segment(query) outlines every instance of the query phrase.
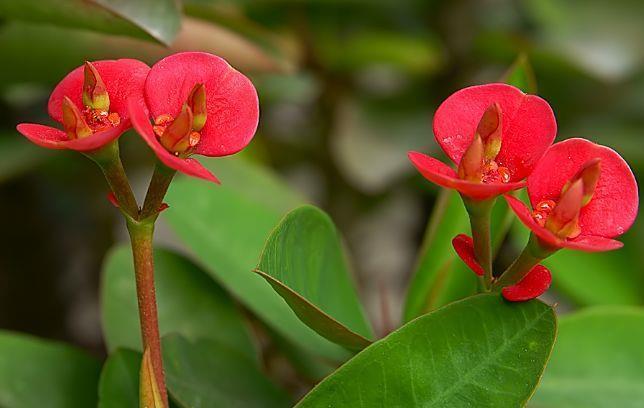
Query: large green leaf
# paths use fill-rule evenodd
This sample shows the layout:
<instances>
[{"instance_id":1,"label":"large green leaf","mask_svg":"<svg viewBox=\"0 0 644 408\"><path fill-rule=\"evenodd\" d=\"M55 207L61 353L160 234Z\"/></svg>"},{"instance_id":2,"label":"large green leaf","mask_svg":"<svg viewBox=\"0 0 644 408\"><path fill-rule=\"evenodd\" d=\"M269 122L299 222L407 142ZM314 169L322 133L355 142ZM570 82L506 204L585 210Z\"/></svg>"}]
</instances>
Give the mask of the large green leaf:
<instances>
[{"instance_id":1,"label":"large green leaf","mask_svg":"<svg viewBox=\"0 0 644 408\"><path fill-rule=\"evenodd\" d=\"M541 384L530 404L533 408L632 408L641 407L644 400L644 348L641 343L644 338L644 310L639 308L615 307L596 307L562 318L555 348Z\"/></svg>"},{"instance_id":2,"label":"large green leaf","mask_svg":"<svg viewBox=\"0 0 644 408\"><path fill-rule=\"evenodd\" d=\"M555 339L556 319L552 308L537 300L521 303L508 303L497 294L483 294L461 300L414 320L364 350L315 387L297 406L301 408L314 407L467 407L522 407L537 386Z\"/></svg>"},{"instance_id":3,"label":"large green leaf","mask_svg":"<svg viewBox=\"0 0 644 408\"><path fill-rule=\"evenodd\" d=\"M180 333L190 339L203 338L216 339L252 359L255 358L255 352L241 314L236 308L231 298L205 273L198 267L183 257L167 250L156 250L155 255L155 272L160 330L162 334L174 332ZM110 350L120 347L141 351L140 333L135 282L131 253L128 247L122 245L109 253L105 265L101 291L103 328L107 345Z\"/></svg>"},{"instance_id":4,"label":"large green leaf","mask_svg":"<svg viewBox=\"0 0 644 408\"><path fill-rule=\"evenodd\" d=\"M0 330L0 407L15 408L83 408L96 406L97 397L96 392L100 369L100 363L79 350L67 345L38 339L30 336Z\"/></svg>"},{"instance_id":5,"label":"large green leaf","mask_svg":"<svg viewBox=\"0 0 644 408\"><path fill-rule=\"evenodd\" d=\"M126 349L117 349L110 355L105 363L101 372L99 387L99 408L113 408L136 407L139 403L139 373L142 356L141 353Z\"/></svg>"},{"instance_id":6,"label":"large green leaf","mask_svg":"<svg viewBox=\"0 0 644 408\"><path fill-rule=\"evenodd\" d=\"M451 304L415 320L364 350L314 388L297 406L301 408L314 407L495 407L518 407L524 405L536 387L554 343L556 328L556 318L553 309L537 300L521 303L507 303L497 294L484 294L471 297Z\"/></svg>"},{"instance_id":7,"label":"large green leaf","mask_svg":"<svg viewBox=\"0 0 644 408\"><path fill-rule=\"evenodd\" d=\"M176 334L170 334L163 339L163 352L167 386L172 397L180 406L193 408L208 407L290 407L290 399L260 372L256 364L226 345L207 339L196 340L192 342Z\"/></svg>"},{"instance_id":8,"label":"large green leaf","mask_svg":"<svg viewBox=\"0 0 644 408\"><path fill-rule=\"evenodd\" d=\"M328 339L351 349L361 349L369 345L374 333L365 317L349 272L339 235L330 218L320 210L312 206L302 206L287 214L269 237L256 270L284 299L303 322Z\"/></svg>"},{"instance_id":9,"label":"large green leaf","mask_svg":"<svg viewBox=\"0 0 644 408\"><path fill-rule=\"evenodd\" d=\"M180 16L176 0L139 0L135 1L115 0L98 0L94 1L74 0L22 0L20 1L0 1L0 17L7 20L17 20L55 25L73 28L86 29L113 34L120 34L144 38L153 38L168 45L178 30Z\"/></svg>"},{"instance_id":10,"label":"large green leaf","mask_svg":"<svg viewBox=\"0 0 644 408\"><path fill-rule=\"evenodd\" d=\"M279 295L258 275L251 272L257 265L266 238L286 212L305 201L281 183L264 168L235 158L204 161L222 181L222 186L216 186L193 178L179 178L173 182L167 197L170 208L163 213L172 228L191 250L200 264L218 281L254 313L287 339L313 354L337 360L348 357L347 351L325 339L301 322Z\"/></svg>"}]
</instances>

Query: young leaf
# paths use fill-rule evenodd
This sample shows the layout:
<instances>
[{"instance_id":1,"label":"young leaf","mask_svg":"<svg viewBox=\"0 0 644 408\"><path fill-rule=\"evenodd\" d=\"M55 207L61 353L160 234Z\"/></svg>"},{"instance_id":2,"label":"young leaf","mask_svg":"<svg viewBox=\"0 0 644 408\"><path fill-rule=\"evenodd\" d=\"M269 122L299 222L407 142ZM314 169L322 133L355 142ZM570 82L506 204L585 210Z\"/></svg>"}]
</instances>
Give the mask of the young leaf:
<instances>
[{"instance_id":1,"label":"young leaf","mask_svg":"<svg viewBox=\"0 0 644 408\"><path fill-rule=\"evenodd\" d=\"M541 384L529 406L535 408L633 408L640 407L644 398L644 349L641 342L644 337L644 310L640 308L618 307L598 307L584 310L561 319L557 341Z\"/></svg>"},{"instance_id":2,"label":"young leaf","mask_svg":"<svg viewBox=\"0 0 644 408\"><path fill-rule=\"evenodd\" d=\"M241 314L235 306L232 299L204 272L197 266L182 256L167 250L159 250L155 251L155 272L160 330L162 334L173 332L178 332L191 339L204 337L216 339L246 355L251 359L255 359L255 350ZM103 328L108 349L113 350L119 346L141 351L141 345L135 282L130 249L125 246L119 246L108 254L102 279L101 291Z\"/></svg>"},{"instance_id":3,"label":"young leaf","mask_svg":"<svg viewBox=\"0 0 644 408\"><path fill-rule=\"evenodd\" d=\"M319 384L297 404L299 408L331 406L370 407L378 406L393 407L450 407L465 406L488 407L523 407L536 387L554 343L556 328L556 318L552 308L537 300L521 303L507 303L497 294L483 294L461 300L414 320L364 350Z\"/></svg>"},{"instance_id":4,"label":"young leaf","mask_svg":"<svg viewBox=\"0 0 644 408\"><path fill-rule=\"evenodd\" d=\"M345 349L325 339L301 322L279 295L259 276L250 272L256 267L266 238L285 213L292 208L302 204L304 200L281 183L265 169L236 158L227 158L214 161L202 160L222 181L222 186L215 188L196 179L180 178L174 181L167 196L167 202L171 203L171 207L163 213L174 231L187 245L207 272L219 282L257 316L291 342L296 343L309 353L337 361L345 359L349 354Z\"/></svg>"},{"instance_id":5,"label":"young leaf","mask_svg":"<svg viewBox=\"0 0 644 408\"><path fill-rule=\"evenodd\" d=\"M141 353L126 349L117 349L109 356L102 369L99 384L99 408L111 408L136 407L139 402L139 375L141 360Z\"/></svg>"},{"instance_id":6,"label":"young leaf","mask_svg":"<svg viewBox=\"0 0 644 408\"><path fill-rule=\"evenodd\" d=\"M502 78L502 82L503 82L521 89L524 93L536 94L537 90L536 78L526 55L522 53L518 57Z\"/></svg>"},{"instance_id":7,"label":"young leaf","mask_svg":"<svg viewBox=\"0 0 644 408\"><path fill-rule=\"evenodd\" d=\"M96 406L97 400L96 390L100 371L100 363L79 350L64 344L42 340L34 337L0 330L0 407L40 408L44 407L59 408L83 408Z\"/></svg>"},{"instance_id":8,"label":"young leaf","mask_svg":"<svg viewBox=\"0 0 644 408\"><path fill-rule=\"evenodd\" d=\"M223 344L207 339L196 340L192 342L177 334L172 334L163 338L162 343L167 385L172 398L182 407L202 408L209 407L257 407L265 408L290 406L289 398L260 372L257 366L245 356Z\"/></svg>"},{"instance_id":9,"label":"young leaf","mask_svg":"<svg viewBox=\"0 0 644 408\"><path fill-rule=\"evenodd\" d=\"M155 375L155 369L152 362L149 349L147 347L143 354L140 370L139 397L139 408L165 408L165 404L161 395L157 378Z\"/></svg>"},{"instance_id":10,"label":"young leaf","mask_svg":"<svg viewBox=\"0 0 644 408\"><path fill-rule=\"evenodd\" d=\"M255 272L264 278L284 299L301 320L321 335L334 342L350 349L362 349L371 343L369 339L373 337L373 333L364 315L349 272L338 233L329 217L320 210L311 206L302 206L286 215L269 237Z\"/></svg>"}]
</instances>

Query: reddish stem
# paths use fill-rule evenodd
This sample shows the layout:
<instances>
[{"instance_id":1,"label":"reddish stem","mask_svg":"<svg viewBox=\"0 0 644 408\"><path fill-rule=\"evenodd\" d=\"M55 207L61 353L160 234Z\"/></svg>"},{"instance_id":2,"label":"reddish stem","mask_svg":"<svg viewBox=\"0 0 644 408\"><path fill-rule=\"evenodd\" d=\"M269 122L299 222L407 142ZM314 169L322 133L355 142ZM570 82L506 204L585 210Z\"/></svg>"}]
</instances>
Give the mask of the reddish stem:
<instances>
[{"instance_id":1,"label":"reddish stem","mask_svg":"<svg viewBox=\"0 0 644 408\"><path fill-rule=\"evenodd\" d=\"M152 222L127 220L128 229L130 236L134 263L139 314L143 346L143 350L149 349L150 358L158 385L159 390L166 406L168 406L168 400L164 374L159 331L154 280L153 245L154 219Z\"/></svg>"}]
</instances>

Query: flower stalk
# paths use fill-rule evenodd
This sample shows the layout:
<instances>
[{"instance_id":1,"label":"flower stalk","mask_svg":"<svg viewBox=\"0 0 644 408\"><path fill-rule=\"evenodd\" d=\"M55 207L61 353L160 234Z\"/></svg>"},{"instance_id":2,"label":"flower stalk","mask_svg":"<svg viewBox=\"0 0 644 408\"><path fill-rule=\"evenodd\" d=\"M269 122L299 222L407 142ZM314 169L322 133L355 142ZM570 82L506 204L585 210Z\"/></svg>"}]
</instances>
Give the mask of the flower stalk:
<instances>
[{"instance_id":1,"label":"flower stalk","mask_svg":"<svg viewBox=\"0 0 644 408\"><path fill-rule=\"evenodd\" d=\"M129 218L137 219L139 211L137 202L129 182L120 158L118 141L114 140L101 148L85 154L98 165L103 173L110 188L117 200L121 211Z\"/></svg>"},{"instance_id":2,"label":"flower stalk","mask_svg":"<svg viewBox=\"0 0 644 408\"><path fill-rule=\"evenodd\" d=\"M140 220L145 220L151 217L156 218L163 203L163 200L173 178L176 173L176 170L170 168L159 162L157 162L149 185L140 215Z\"/></svg>"},{"instance_id":3,"label":"flower stalk","mask_svg":"<svg viewBox=\"0 0 644 408\"><path fill-rule=\"evenodd\" d=\"M462 194L463 201L469 215L474 249L475 258L484 271L482 286L482 291L489 291L493 280L492 267L491 221L492 211L496 198L478 201L469 199Z\"/></svg>"},{"instance_id":4,"label":"flower stalk","mask_svg":"<svg viewBox=\"0 0 644 408\"><path fill-rule=\"evenodd\" d=\"M531 234L528 243L519 256L515 260L492 285L492 289L499 290L507 286L511 286L518 283L537 265L544 259L556 252L557 248L546 247L534 234Z\"/></svg>"},{"instance_id":5,"label":"flower stalk","mask_svg":"<svg viewBox=\"0 0 644 408\"><path fill-rule=\"evenodd\" d=\"M127 227L130 238L134 264L140 323L143 347L149 354L149 359L158 385L158 389L165 404L164 406L168 406L168 399L164 376L158 321L154 275L153 247L154 219L139 221L127 219Z\"/></svg>"}]
</instances>

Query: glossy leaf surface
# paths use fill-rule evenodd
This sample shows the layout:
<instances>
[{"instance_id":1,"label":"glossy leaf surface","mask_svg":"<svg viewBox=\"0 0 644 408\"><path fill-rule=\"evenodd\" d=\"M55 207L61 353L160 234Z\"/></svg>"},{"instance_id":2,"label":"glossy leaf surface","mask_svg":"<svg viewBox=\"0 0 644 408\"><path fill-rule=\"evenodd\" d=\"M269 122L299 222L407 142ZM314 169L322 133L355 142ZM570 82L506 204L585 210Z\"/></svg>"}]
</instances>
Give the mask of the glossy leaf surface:
<instances>
[{"instance_id":1,"label":"glossy leaf surface","mask_svg":"<svg viewBox=\"0 0 644 408\"><path fill-rule=\"evenodd\" d=\"M556 319L553 309L539 301L509 304L496 293L474 296L451 304L415 320L364 350L313 389L297 406L301 408L335 406L367 407L380 406L419 407L513 407L523 406L535 389L552 348L556 331Z\"/></svg>"},{"instance_id":2,"label":"glossy leaf surface","mask_svg":"<svg viewBox=\"0 0 644 408\"><path fill-rule=\"evenodd\" d=\"M269 237L256 271L280 294L302 321L326 338L351 349L361 349L370 344L373 333L365 317L349 271L339 235L330 218L320 210L312 206L303 206L287 214Z\"/></svg>"}]
</instances>

